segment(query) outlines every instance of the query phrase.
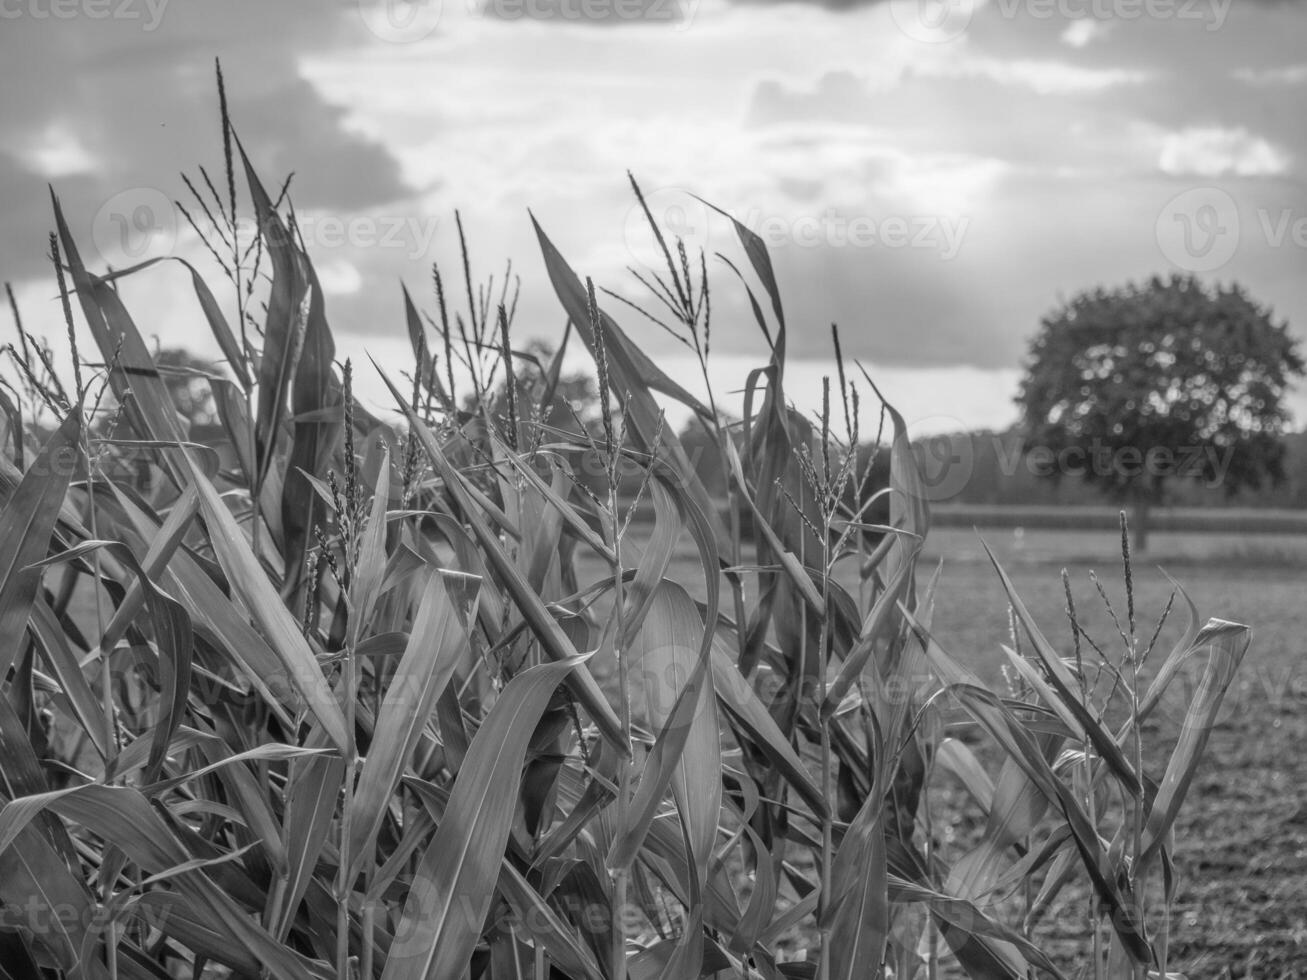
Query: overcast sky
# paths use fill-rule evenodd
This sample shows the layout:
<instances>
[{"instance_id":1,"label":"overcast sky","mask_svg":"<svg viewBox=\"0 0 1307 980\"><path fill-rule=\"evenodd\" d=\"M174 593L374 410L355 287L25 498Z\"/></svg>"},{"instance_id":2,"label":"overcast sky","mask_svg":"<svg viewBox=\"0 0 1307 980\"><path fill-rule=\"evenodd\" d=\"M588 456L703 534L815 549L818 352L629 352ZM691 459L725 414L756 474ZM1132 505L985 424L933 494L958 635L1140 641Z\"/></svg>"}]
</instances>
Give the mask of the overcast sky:
<instances>
[{"instance_id":1,"label":"overcast sky","mask_svg":"<svg viewBox=\"0 0 1307 980\"><path fill-rule=\"evenodd\" d=\"M506 258L523 277L520 329L557 337L564 317L546 282L526 210L530 208L580 274L635 296L626 267L649 259L649 239L631 213L628 168L644 186L659 217L694 245L739 257L732 234L689 196L692 191L731 212L772 243L791 322L791 396L810 405L829 365L829 322L919 430L1008 425L1020 359L1041 315L1078 290L1179 270L1242 283L1302 335L1307 325L1307 6L1251 0L982 0L792 3L721 0L444 0L443 4L284 0L0 0L0 277L13 281L29 325L59 327L45 252L53 184L93 267L171 253L204 262L203 247L167 207L187 195L179 173L222 167L212 60L221 56L238 133L270 186L288 174L343 355L371 351L397 372L406 362L400 281L430 309L430 262L453 265L454 209L462 211L478 273L501 275ZM208 354L214 350L179 265L138 276L123 289L143 333ZM715 263L714 380L721 393L736 388L766 350L730 271ZM680 378L692 373L676 344L617 307L618 320ZM1297 394L1297 420L1307 422L1307 396Z\"/></svg>"}]
</instances>

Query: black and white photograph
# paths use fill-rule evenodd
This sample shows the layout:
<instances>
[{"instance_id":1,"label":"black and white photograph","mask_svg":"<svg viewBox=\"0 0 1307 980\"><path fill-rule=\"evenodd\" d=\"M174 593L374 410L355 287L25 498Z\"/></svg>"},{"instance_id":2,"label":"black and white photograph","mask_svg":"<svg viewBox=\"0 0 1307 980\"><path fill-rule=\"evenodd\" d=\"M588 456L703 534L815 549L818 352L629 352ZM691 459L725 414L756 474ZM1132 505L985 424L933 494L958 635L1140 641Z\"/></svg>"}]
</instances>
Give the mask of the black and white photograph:
<instances>
[{"instance_id":1,"label":"black and white photograph","mask_svg":"<svg viewBox=\"0 0 1307 980\"><path fill-rule=\"evenodd\" d=\"M1294 980L1307 975L1307 9L1302 0L0 0L0 980Z\"/></svg>"}]
</instances>

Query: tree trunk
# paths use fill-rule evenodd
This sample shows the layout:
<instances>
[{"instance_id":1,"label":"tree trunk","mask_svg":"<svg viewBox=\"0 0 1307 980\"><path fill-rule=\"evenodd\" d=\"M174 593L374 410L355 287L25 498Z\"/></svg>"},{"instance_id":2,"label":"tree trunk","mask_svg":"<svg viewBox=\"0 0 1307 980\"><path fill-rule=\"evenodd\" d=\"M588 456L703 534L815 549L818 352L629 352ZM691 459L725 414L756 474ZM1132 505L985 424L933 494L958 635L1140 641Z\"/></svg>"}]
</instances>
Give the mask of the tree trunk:
<instances>
[{"instance_id":1,"label":"tree trunk","mask_svg":"<svg viewBox=\"0 0 1307 980\"><path fill-rule=\"evenodd\" d=\"M1152 502L1145 496L1141 496L1135 500L1130 519L1133 540L1132 545L1133 554L1140 555L1146 553L1149 530L1149 513Z\"/></svg>"}]
</instances>

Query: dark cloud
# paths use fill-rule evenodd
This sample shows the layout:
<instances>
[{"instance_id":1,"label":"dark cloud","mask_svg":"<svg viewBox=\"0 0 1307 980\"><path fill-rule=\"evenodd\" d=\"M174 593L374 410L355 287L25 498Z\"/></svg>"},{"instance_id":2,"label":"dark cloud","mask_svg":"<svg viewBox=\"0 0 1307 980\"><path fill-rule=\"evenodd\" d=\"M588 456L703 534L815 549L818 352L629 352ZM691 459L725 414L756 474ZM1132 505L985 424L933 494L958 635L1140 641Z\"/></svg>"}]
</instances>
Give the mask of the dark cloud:
<instances>
[{"instance_id":1,"label":"dark cloud","mask_svg":"<svg viewBox=\"0 0 1307 980\"><path fill-rule=\"evenodd\" d=\"M145 0L134 0L143 16L134 20L51 19L28 15L5 21L0 32L0 55L9 83L0 88L0 140L11 152L0 160L0 258L5 276L18 278L41 271L40 245L51 222L37 150L51 141L81 146L89 165L51 176L75 228L87 224L103 204L129 188L153 188L169 199L187 198L179 173L194 175L202 163L213 173L221 169L221 143L213 69L215 54L222 57L233 116L241 137L266 182L275 185L294 170L293 197L298 207L347 211L386 204L414 193L404 182L397 162L384 147L345 127L345 112L326 103L296 69L299 57L365 38L353 4L341 5L337 16L320 4L297 0L281 3L163 4L155 30L144 30L150 16Z\"/></svg>"},{"instance_id":2,"label":"dark cloud","mask_svg":"<svg viewBox=\"0 0 1307 980\"><path fill-rule=\"evenodd\" d=\"M291 193L297 207L352 210L387 204L410 195L413 189L403 184L397 163L384 147L350 133L343 126L345 111L322 102L307 81L296 79L270 93L234 99L231 107L243 143L266 179L295 172Z\"/></svg>"}]
</instances>

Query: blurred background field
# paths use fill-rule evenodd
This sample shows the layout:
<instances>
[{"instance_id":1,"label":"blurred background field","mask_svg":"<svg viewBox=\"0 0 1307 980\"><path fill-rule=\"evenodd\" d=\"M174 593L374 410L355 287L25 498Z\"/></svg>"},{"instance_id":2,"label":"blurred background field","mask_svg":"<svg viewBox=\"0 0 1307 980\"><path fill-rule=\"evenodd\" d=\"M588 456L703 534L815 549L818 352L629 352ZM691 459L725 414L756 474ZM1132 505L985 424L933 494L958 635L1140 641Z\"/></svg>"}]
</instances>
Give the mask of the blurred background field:
<instances>
[{"instance_id":1,"label":"blurred background field","mask_svg":"<svg viewBox=\"0 0 1307 980\"><path fill-rule=\"evenodd\" d=\"M1253 645L1227 697L1177 830L1176 862L1182 870L1176 909L1179 928L1173 966L1192 978L1254 977L1265 980L1298 978L1307 959L1307 752L1307 669L1301 637L1307 636L1307 597L1304 593L1307 535L1158 531L1133 571L1139 634L1150 637L1173 590L1162 569L1179 581L1204 617L1215 615L1255 625ZM1106 651L1120 645L1116 622L1104 607L1090 574L1097 577L1123 624L1127 617L1119 535L1108 530L945 527L930 530L920 566L924 575L944 560L932 631L942 646L999 690L1005 687L999 643L1012 643L1005 596L981 543L988 542L1047 636L1066 656L1072 650L1060 570L1068 569L1080 624ZM1145 769L1160 776L1200 672L1199 665L1184 673L1148 729L1155 735ZM1072 889L1041 929L1051 945L1072 960L1084 944L1083 889ZM669 575L702 591L702 571L688 538ZM1162 628L1151 664L1155 667L1180 635L1185 618L1178 604ZM603 573L583 561L579 580L584 584ZM850 563L839 578L856 589L856 576ZM1209 511L1213 524L1221 524L1223 511ZM1098 521L1113 514L1098 507Z\"/></svg>"}]
</instances>

